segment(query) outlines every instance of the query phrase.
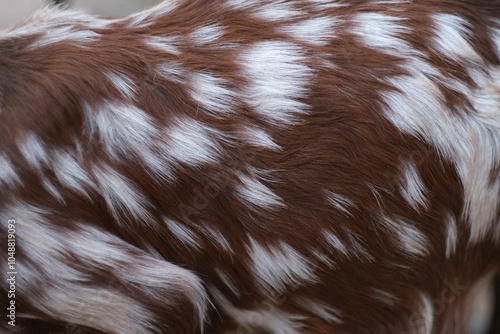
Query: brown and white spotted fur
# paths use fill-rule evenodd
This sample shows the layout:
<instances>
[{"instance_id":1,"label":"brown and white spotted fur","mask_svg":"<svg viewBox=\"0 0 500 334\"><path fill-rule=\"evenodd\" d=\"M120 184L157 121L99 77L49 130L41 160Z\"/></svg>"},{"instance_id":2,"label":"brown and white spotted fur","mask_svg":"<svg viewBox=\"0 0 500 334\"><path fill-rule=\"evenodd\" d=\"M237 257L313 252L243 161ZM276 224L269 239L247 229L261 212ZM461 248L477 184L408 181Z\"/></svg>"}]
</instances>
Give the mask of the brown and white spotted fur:
<instances>
[{"instance_id":1,"label":"brown and white spotted fur","mask_svg":"<svg viewBox=\"0 0 500 334\"><path fill-rule=\"evenodd\" d=\"M242 334L262 331L278 334L396 333L401 334L465 333L471 293L500 266L500 5L498 1L432 0L168 0L155 8L123 18L106 18L54 7L43 8L26 22L0 34L0 223L2 278L0 301L4 312L10 301L6 279L8 221L15 225L16 261L15 328L3 314L1 333Z\"/></svg>"}]
</instances>

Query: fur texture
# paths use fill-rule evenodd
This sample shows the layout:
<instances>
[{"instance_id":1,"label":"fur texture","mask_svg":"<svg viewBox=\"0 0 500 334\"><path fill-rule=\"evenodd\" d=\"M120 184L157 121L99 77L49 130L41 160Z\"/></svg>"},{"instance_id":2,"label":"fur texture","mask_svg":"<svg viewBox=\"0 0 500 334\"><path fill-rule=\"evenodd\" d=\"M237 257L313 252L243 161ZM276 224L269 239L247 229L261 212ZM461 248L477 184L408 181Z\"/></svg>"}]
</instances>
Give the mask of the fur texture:
<instances>
[{"instance_id":1,"label":"fur texture","mask_svg":"<svg viewBox=\"0 0 500 334\"><path fill-rule=\"evenodd\" d=\"M270 0L168 0L153 9L118 19L103 18L56 7L45 7L22 24L0 34L0 245L7 250L8 220L16 221L16 327L2 320L0 331L11 333L183 333L237 334L264 331L277 334L409 333L466 333L469 292L500 265L500 7L498 1ZM0 286L0 305L8 305L6 284ZM0 260L7 263L7 252L1 251Z\"/></svg>"}]
</instances>

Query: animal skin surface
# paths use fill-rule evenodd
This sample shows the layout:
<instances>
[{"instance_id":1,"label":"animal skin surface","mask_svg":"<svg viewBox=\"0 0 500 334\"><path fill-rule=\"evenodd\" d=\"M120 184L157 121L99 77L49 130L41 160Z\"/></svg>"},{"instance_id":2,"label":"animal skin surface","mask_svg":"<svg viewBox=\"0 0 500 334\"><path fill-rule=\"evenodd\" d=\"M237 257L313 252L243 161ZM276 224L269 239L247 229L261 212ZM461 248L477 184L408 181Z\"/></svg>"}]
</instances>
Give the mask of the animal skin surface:
<instances>
[{"instance_id":1,"label":"animal skin surface","mask_svg":"<svg viewBox=\"0 0 500 334\"><path fill-rule=\"evenodd\" d=\"M196 334L433 334L466 333L474 291L498 270L500 262L500 9L499 1L434 0L168 0L151 9L121 18L100 17L56 6L46 6L19 25L0 33L0 261L6 265L15 254L15 284L0 285L0 304L4 310L15 300L15 319L2 316L0 333L34 334ZM2 283L11 277L2 269Z\"/></svg>"}]
</instances>

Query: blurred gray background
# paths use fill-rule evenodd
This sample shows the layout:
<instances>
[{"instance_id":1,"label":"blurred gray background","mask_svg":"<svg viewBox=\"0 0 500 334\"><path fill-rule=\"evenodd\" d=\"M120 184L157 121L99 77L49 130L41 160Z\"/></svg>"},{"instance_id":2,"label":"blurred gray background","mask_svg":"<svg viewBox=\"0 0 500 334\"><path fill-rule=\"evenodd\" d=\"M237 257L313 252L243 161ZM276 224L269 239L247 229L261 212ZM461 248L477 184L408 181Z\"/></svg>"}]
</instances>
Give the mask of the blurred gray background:
<instances>
[{"instance_id":1,"label":"blurred gray background","mask_svg":"<svg viewBox=\"0 0 500 334\"><path fill-rule=\"evenodd\" d=\"M162 1L160 0L68 0L72 7L79 8L84 8L94 13L99 14L113 16L125 15L134 12L150 7ZM47 0L0 0L0 29L4 29L16 23L47 2Z\"/></svg>"}]
</instances>

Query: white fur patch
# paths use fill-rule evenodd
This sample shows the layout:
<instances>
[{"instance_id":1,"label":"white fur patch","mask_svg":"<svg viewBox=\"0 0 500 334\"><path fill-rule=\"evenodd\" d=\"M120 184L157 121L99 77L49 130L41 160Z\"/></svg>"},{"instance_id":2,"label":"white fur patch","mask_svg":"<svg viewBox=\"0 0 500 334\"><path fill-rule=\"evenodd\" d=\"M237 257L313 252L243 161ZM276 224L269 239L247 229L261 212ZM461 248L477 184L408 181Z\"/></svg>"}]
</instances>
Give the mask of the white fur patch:
<instances>
[{"instance_id":1,"label":"white fur patch","mask_svg":"<svg viewBox=\"0 0 500 334\"><path fill-rule=\"evenodd\" d=\"M459 135L454 131L452 116L443 104L444 99L440 93L438 87L432 82L430 78L422 73L412 70L414 75L407 75L386 80L400 91L383 93L383 97L388 107L386 114L396 127L402 131L419 137L420 133L428 133L423 137L431 140L435 137L440 136L435 139L443 141L453 136ZM441 149L445 151L446 156L451 156L453 149L451 143L445 143L449 144Z\"/></svg>"},{"instance_id":2,"label":"white fur patch","mask_svg":"<svg viewBox=\"0 0 500 334\"><path fill-rule=\"evenodd\" d=\"M275 334L300 334L304 332L302 330L304 317L295 315L289 314L281 310L270 302L265 304L262 309L253 310L239 309L233 306L223 294L214 288L209 289L213 295L216 302L228 316L234 320L238 325L237 333L252 333L255 328L263 329L267 332Z\"/></svg>"},{"instance_id":3,"label":"white fur patch","mask_svg":"<svg viewBox=\"0 0 500 334\"><path fill-rule=\"evenodd\" d=\"M252 263L252 271L257 283L267 291L282 293L289 285L296 286L314 281L316 278L312 265L300 254L290 246L282 242L277 246L270 246L265 248L250 237L250 243L247 247Z\"/></svg>"},{"instance_id":4,"label":"white fur patch","mask_svg":"<svg viewBox=\"0 0 500 334\"><path fill-rule=\"evenodd\" d=\"M180 63L172 62L165 63L167 62L159 64L156 68L156 73L168 80L174 82L181 84L185 84L185 78L186 72Z\"/></svg>"},{"instance_id":5,"label":"white fur patch","mask_svg":"<svg viewBox=\"0 0 500 334\"><path fill-rule=\"evenodd\" d=\"M465 92L476 108L458 116L453 114L444 104L444 97L435 82L440 78L411 65L406 68L410 74L387 79L398 91L382 93L386 106L384 111L387 118L398 129L402 132L423 140L434 146L443 157L454 163L464 188L465 204L463 215L468 221L471 229L471 241L476 242L484 238L493 226L499 205L497 198L500 191L500 179L491 180L492 171L500 161L500 138L498 134L498 124L500 124L500 73L478 64L475 71L470 71L477 87Z\"/></svg>"},{"instance_id":6,"label":"white fur patch","mask_svg":"<svg viewBox=\"0 0 500 334\"><path fill-rule=\"evenodd\" d=\"M62 10L53 6L47 5L36 11L22 24L16 26L1 34L0 40L9 40L7 39L39 35L30 48L42 47L63 42L76 43L77 46L85 46L98 40L101 36L93 30L106 29L116 21L112 19L105 19L90 15L82 11L66 9Z\"/></svg>"},{"instance_id":7,"label":"white fur patch","mask_svg":"<svg viewBox=\"0 0 500 334\"><path fill-rule=\"evenodd\" d=\"M294 3L286 0L276 0L263 2L258 0L227 0L226 2L229 7L234 10L241 10L250 11L253 17L264 21L273 22L284 20L289 20L305 14L305 13L294 7Z\"/></svg>"},{"instance_id":8,"label":"white fur patch","mask_svg":"<svg viewBox=\"0 0 500 334\"><path fill-rule=\"evenodd\" d=\"M96 179L100 193L103 197L108 207L114 218L120 222L121 218L120 212L123 212L125 216L130 216L144 224L148 224L151 220L150 214L147 209L147 201L143 194L126 178L108 166L101 167L93 167L93 173Z\"/></svg>"},{"instance_id":9,"label":"white fur patch","mask_svg":"<svg viewBox=\"0 0 500 334\"><path fill-rule=\"evenodd\" d=\"M166 144L162 149L162 153L166 159L183 163L194 167L206 163L217 163L218 159L222 154L222 148L217 141L225 136L217 130L211 128L191 118L180 118L174 121L173 125L164 131L167 137Z\"/></svg>"},{"instance_id":10,"label":"white fur patch","mask_svg":"<svg viewBox=\"0 0 500 334\"><path fill-rule=\"evenodd\" d=\"M45 178L44 178L42 182L44 187L54 198L58 200L59 203L64 203L64 198L60 191L49 179Z\"/></svg>"},{"instance_id":11,"label":"white fur patch","mask_svg":"<svg viewBox=\"0 0 500 334\"><path fill-rule=\"evenodd\" d=\"M282 207L285 205L282 199L276 194L272 190L259 180L259 176L256 174L249 176L239 173L238 177L242 183L237 185L236 186L236 193L239 198L246 203L261 208L274 209Z\"/></svg>"},{"instance_id":12,"label":"white fur patch","mask_svg":"<svg viewBox=\"0 0 500 334\"><path fill-rule=\"evenodd\" d=\"M327 255L323 253L316 249L312 249L311 251L310 249L311 254L318 260L323 263L329 268L333 268L334 267L334 263L332 259Z\"/></svg>"},{"instance_id":13,"label":"white fur patch","mask_svg":"<svg viewBox=\"0 0 500 334\"><path fill-rule=\"evenodd\" d=\"M349 5L338 0L307 0L312 4L313 4L318 11L321 11L326 9L335 8L339 8L348 6Z\"/></svg>"},{"instance_id":14,"label":"white fur patch","mask_svg":"<svg viewBox=\"0 0 500 334\"><path fill-rule=\"evenodd\" d=\"M48 165L49 158L44 144L38 136L33 133L29 133L25 141L18 143L19 150L24 158L31 166L41 172L43 165Z\"/></svg>"},{"instance_id":15,"label":"white fur patch","mask_svg":"<svg viewBox=\"0 0 500 334\"><path fill-rule=\"evenodd\" d=\"M69 266L67 256L72 256L100 271L109 271L110 278L115 277L129 286L140 287L141 291L151 292L148 296L169 307L169 296L176 294L185 295L194 305L201 323L205 321L207 304L205 291L197 277L187 270L164 261L157 260L113 235L90 226L68 221L72 228L67 230L55 229L47 222L47 211L27 205L22 204L10 208L8 215L16 218L16 226L25 232L19 237L28 260L18 263L19 270L25 274L19 276L19 290L26 295L32 295L30 301L35 308L56 319L78 325L88 326L108 333L150 333L157 332L152 313L143 306L141 300L132 299L114 286L93 286L89 279L90 273L78 271L79 267ZM45 286L41 291L38 286Z\"/></svg>"},{"instance_id":16,"label":"white fur patch","mask_svg":"<svg viewBox=\"0 0 500 334\"><path fill-rule=\"evenodd\" d=\"M256 6L256 0L227 0L226 3L231 9L243 10L251 8Z\"/></svg>"},{"instance_id":17,"label":"white fur patch","mask_svg":"<svg viewBox=\"0 0 500 334\"><path fill-rule=\"evenodd\" d=\"M149 47L155 50L169 54L175 55L177 56L181 54L181 52L179 49L179 43L180 37L176 36L149 36L151 37L145 38L144 43Z\"/></svg>"},{"instance_id":18,"label":"white fur patch","mask_svg":"<svg viewBox=\"0 0 500 334\"><path fill-rule=\"evenodd\" d=\"M297 46L291 43L280 41L264 41L255 43L242 55L240 62L242 66L243 74L250 81L244 91L244 99L248 105L252 107L255 112L277 126L293 124L297 122L297 116L308 112L309 106L299 100L306 96L310 82L312 71L306 64L306 58L303 51Z\"/></svg>"},{"instance_id":19,"label":"white fur patch","mask_svg":"<svg viewBox=\"0 0 500 334\"><path fill-rule=\"evenodd\" d=\"M280 0L276 1L271 1L262 3L256 2L257 6L255 8L253 15L254 17L265 21L274 22L284 20L292 19L304 13L294 7L293 2Z\"/></svg>"},{"instance_id":20,"label":"white fur patch","mask_svg":"<svg viewBox=\"0 0 500 334\"><path fill-rule=\"evenodd\" d=\"M494 23L491 28L490 31L490 35L497 54L498 55L500 55L500 19L497 19L491 18L492 22Z\"/></svg>"},{"instance_id":21,"label":"white fur patch","mask_svg":"<svg viewBox=\"0 0 500 334\"><path fill-rule=\"evenodd\" d=\"M115 72L110 72L106 74L108 79L112 84L123 96L129 100L133 100L135 96L136 92L136 86L133 80L127 76L121 73Z\"/></svg>"},{"instance_id":22,"label":"white fur patch","mask_svg":"<svg viewBox=\"0 0 500 334\"><path fill-rule=\"evenodd\" d=\"M124 18L128 21L128 27L133 28L147 28L161 18L172 13L178 6L179 0L166 0L159 3L159 4L141 12L133 14Z\"/></svg>"},{"instance_id":23,"label":"white fur patch","mask_svg":"<svg viewBox=\"0 0 500 334\"><path fill-rule=\"evenodd\" d=\"M94 185L86 172L81 166L80 164L70 153L62 151L55 151L53 158L53 169L59 182L65 187L72 189L89 198L90 196L87 190L95 188Z\"/></svg>"},{"instance_id":24,"label":"white fur patch","mask_svg":"<svg viewBox=\"0 0 500 334\"><path fill-rule=\"evenodd\" d=\"M46 47L51 45L60 43L67 42L71 43L77 46L87 46L96 42L100 39L101 35L91 30L81 30L77 29L73 26L62 26L58 27L54 27L47 31L40 37L33 42L30 46L32 48L39 48Z\"/></svg>"},{"instance_id":25,"label":"white fur patch","mask_svg":"<svg viewBox=\"0 0 500 334\"><path fill-rule=\"evenodd\" d=\"M228 240L221 232L213 229L207 226L203 226L202 230L204 231L206 236L216 245L220 246L222 250L228 253L233 253L230 242Z\"/></svg>"},{"instance_id":26,"label":"white fur patch","mask_svg":"<svg viewBox=\"0 0 500 334\"><path fill-rule=\"evenodd\" d=\"M198 238L195 232L188 227L178 222L174 221L170 219L164 218L164 221L168 228L174 235L178 240L193 248L200 249L201 247L200 242L199 244Z\"/></svg>"},{"instance_id":27,"label":"white fur patch","mask_svg":"<svg viewBox=\"0 0 500 334\"><path fill-rule=\"evenodd\" d=\"M147 148L140 152L140 162L147 170L152 177L164 181L175 181L176 177L174 162L170 156L163 153L161 148L165 148L164 144L159 141L158 143L159 147Z\"/></svg>"},{"instance_id":28,"label":"white fur patch","mask_svg":"<svg viewBox=\"0 0 500 334\"><path fill-rule=\"evenodd\" d=\"M403 165L403 181L400 187L400 191L403 197L406 201L414 210L418 211L422 208L428 208L428 202L426 196L426 188L424 183L420 176L417 168L413 162L409 161Z\"/></svg>"},{"instance_id":29,"label":"white fur patch","mask_svg":"<svg viewBox=\"0 0 500 334\"><path fill-rule=\"evenodd\" d=\"M224 34L224 28L219 24L210 24L203 26L199 27L190 34L191 38L196 46L201 46L208 45L216 43Z\"/></svg>"},{"instance_id":30,"label":"white fur patch","mask_svg":"<svg viewBox=\"0 0 500 334\"><path fill-rule=\"evenodd\" d=\"M355 24L352 29L352 33L357 36L360 41L371 48L375 49L379 51L398 56L416 53L411 47L409 43L404 40L404 34L408 34L411 30L403 25L405 19L380 13L372 12L366 12L355 15L352 20Z\"/></svg>"},{"instance_id":31,"label":"white fur patch","mask_svg":"<svg viewBox=\"0 0 500 334\"><path fill-rule=\"evenodd\" d=\"M330 246L331 246L337 251L342 254L347 256L349 253L347 248L343 242L335 235L332 232L328 231L324 231L323 233L324 237Z\"/></svg>"},{"instance_id":32,"label":"white fur patch","mask_svg":"<svg viewBox=\"0 0 500 334\"><path fill-rule=\"evenodd\" d=\"M345 228L345 230L348 234L348 237L350 242L350 246L349 253L361 259L368 260L366 261L372 262L374 261L374 257L368 251L365 246L363 246L364 243L362 239L359 235L354 232L349 230L350 229Z\"/></svg>"},{"instance_id":33,"label":"white fur patch","mask_svg":"<svg viewBox=\"0 0 500 334\"><path fill-rule=\"evenodd\" d=\"M467 72L477 86L465 94L470 96L469 97L478 118L483 122L489 125L494 129L500 128L500 120L498 108L500 105L500 67L489 67L484 69L480 69L472 67L467 68Z\"/></svg>"},{"instance_id":34,"label":"white fur patch","mask_svg":"<svg viewBox=\"0 0 500 334\"><path fill-rule=\"evenodd\" d=\"M137 253L136 248L132 250L131 254L127 254L127 249L130 253L132 247L126 244L116 237L104 233L95 229L88 227L84 227L82 233L86 235L84 243L80 241L78 254L83 254L89 262L97 262L93 267L99 265L99 261L108 265L110 261L123 262L129 265L125 268L118 267L117 275L128 282L142 286L146 289L152 289L152 291L163 292L166 293L155 297L163 303L169 304L168 296L172 294L180 294L187 295L189 301L193 303L198 314L202 331L207 308L207 302L204 289L198 277L189 271L171 263L166 261L157 260L144 253L137 256L130 256ZM72 244L76 244L83 238L79 235L75 234ZM113 257L109 258L104 254L111 254L116 253L116 249L123 250L119 252Z\"/></svg>"},{"instance_id":35,"label":"white fur patch","mask_svg":"<svg viewBox=\"0 0 500 334\"><path fill-rule=\"evenodd\" d=\"M103 101L105 102L95 111L87 105L84 105L86 123L91 136L98 134L105 149L109 153L111 157L117 160L122 156L129 156L128 152L140 156L145 149L155 142L154 138L157 136L157 130L151 117L142 110L135 106L130 104L116 104L109 101Z\"/></svg>"},{"instance_id":36,"label":"white fur patch","mask_svg":"<svg viewBox=\"0 0 500 334\"><path fill-rule=\"evenodd\" d=\"M400 301L398 297L397 297L393 294L386 291L374 288L371 290L373 291L372 296L377 300L389 306L393 306L398 302Z\"/></svg>"},{"instance_id":37,"label":"white fur patch","mask_svg":"<svg viewBox=\"0 0 500 334\"><path fill-rule=\"evenodd\" d=\"M191 89L190 91L192 98L212 114L218 116L222 114L230 112L233 105L233 101L235 93L229 89L226 81L207 72L202 72L198 73L195 73L190 76Z\"/></svg>"},{"instance_id":38,"label":"white fur patch","mask_svg":"<svg viewBox=\"0 0 500 334\"><path fill-rule=\"evenodd\" d=\"M283 32L302 42L316 46L323 46L328 45L331 40L335 37L335 29L336 21L330 17L318 17L309 19L286 25L280 29Z\"/></svg>"},{"instance_id":39,"label":"white fur patch","mask_svg":"<svg viewBox=\"0 0 500 334\"><path fill-rule=\"evenodd\" d=\"M452 214L448 214L444 223L445 223L446 247L446 258L450 258L455 252L457 247L458 239L457 223L456 220Z\"/></svg>"},{"instance_id":40,"label":"white fur patch","mask_svg":"<svg viewBox=\"0 0 500 334\"><path fill-rule=\"evenodd\" d=\"M474 49L469 40L473 35L473 34L470 28L470 23L458 16L450 14L441 13L432 15L436 27L435 30L434 47L437 52L441 55L448 58L453 61L481 61L481 57Z\"/></svg>"},{"instance_id":41,"label":"white fur patch","mask_svg":"<svg viewBox=\"0 0 500 334\"><path fill-rule=\"evenodd\" d=\"M0 155L0 184L12 186L14 186L17 184L21 183L21 180L15 169L14 165L12 163L8 158L3 155Z\"/></svg>"},{"instance_id":42,"label":"white fur patch","mask_svg":"<svg viewBox=\"0 0 500 334\"><path fill-rule=\"evenodd\" d=\"M144 332L144 328L150 328L155 326L149 322L153 314L148 310L140 305L132 298L127 295L117 291L107 290L100 287L87 287L83 285L75 284L68 282L59 282L57 286L48 286L45 284L44 294L42 298L37 297L31 300L34 306L46 314L59 319L65 322L69 322L75 325L88 326L106 332L116 331L135 333L154 333L150 331Z\"/></svg>"},{"instance_id":43,"label":"white fur patch","mask_svg":"<svg viewBox=\"0 0 500 334\"><path fill-rule=\"evenodd\" d=\"M430 334L433 332L434 316L434 308L432 302L430 298L427 294L422 293L420 297L421 297L421 307L420 320L415 327L415 331L410 333L421 334Z\"/></svg>"},{"instance_id":44,"label":"white fur patch","mask_svg":"<svg viewBox=\"0 0 500 334\"><path fill-rule=\"evenodd\" d=\"M341 317L342 313L338 310L319 302L311 300L305 301L304 308L325 321L332 324L342 324L343 322Z\"/></svg>"},{"instance_id":45,"label":"white fur patch","mask_svg":"<svg viewBox=\"0 0 500 334\"><path fill-rule=\"evenodd\" d=\"M400 219L391 219L385 216L381 221L382 226L384 226L390 234L394 235L398 247L402 250L411 255L424 257L429 255L431 250L428 238L414 226Z\"/></svg>"},{"instance_id":46,"label":"white fur patch","mask_svg":"<svg viewBox=\"0 0 500 334\"><path fill-rule=\"evenodd\" d=\"M81 10L75 10L66 8L62 10L58 7L50 5L42 7L36 11L27 19L25 24L14 30L14 32L22 31L20 32L36 31L37 33L42 32L47 32L51 26L79 25L93 29L107 29L117 21L113 19L98 17Z\"/></svg>"},{"instance_id":47,"label":"white fur patch","mask_svg":"<svg viewBox=\"0 0 500 334\"><path fill-rule=\"evenodd\" d=\"M355 207L354 203L350 200L344 196L332 192L328 192L327 201L331 204L336 208L347 215L348 216L353 217L353 215L350 211L349 212L350 208Z\"/></svg>"},{"instance_id":48,"label":"white fur patch","mask_svg":"<svg viewBox=\"0 0 500 334\"><path fill-rule=\"evenodd\" d=\"M241 135L245 140L247 142L255 146L264 148L269 149L274 151L278 151L282 150L281 146L277 144L274 140L266 131L262 129L257 127L246 126L241 130Z\"/></svg>"}]
</instances>

